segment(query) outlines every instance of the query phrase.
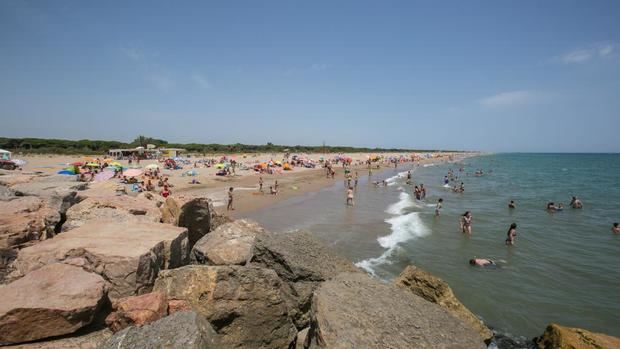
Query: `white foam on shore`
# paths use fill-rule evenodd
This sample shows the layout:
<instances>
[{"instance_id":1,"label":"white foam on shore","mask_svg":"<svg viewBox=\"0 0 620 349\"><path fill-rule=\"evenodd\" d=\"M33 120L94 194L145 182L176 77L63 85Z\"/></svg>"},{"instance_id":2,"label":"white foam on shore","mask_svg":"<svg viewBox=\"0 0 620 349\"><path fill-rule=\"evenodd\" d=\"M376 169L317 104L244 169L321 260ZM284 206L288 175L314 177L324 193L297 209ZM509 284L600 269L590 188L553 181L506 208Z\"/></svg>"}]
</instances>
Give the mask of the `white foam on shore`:
<instances>
[{"instance_id":1,"label":"white foam on shore","mask_svg":"<svg viewBox=\"0 0 620 349\"><path fill-rule=\"evenodd\" d=\"M428 235L430 231L423 223L420 218L420 212L411 212L407 214L403 214L407 208L414 206L418 207L409 194L401 192L399 196L399 201L389 206L385 211L394 216L385 220L391 227L391 234L377 238L379 245L386 249L382 255L378 257L366 259L356 263L356 266L362 268L374 276L376 267L384 264L389 263L389 257L394 254L401 244L407 241Z\"/></svg>"},{"instance_id":2,"label":"white foam on shore","mask_svg":"<svg viewBox=\"0 0 620 349\"><path fill-rule=\"evenodd\" d=\"M395 203L390 205L385 211L387 213L394 215L398 215L403 214L405 209L413 205L413 202L411 197L408 193L404 192L401 192L399 196L399 201Z\"/></svg>"}]
</instances>

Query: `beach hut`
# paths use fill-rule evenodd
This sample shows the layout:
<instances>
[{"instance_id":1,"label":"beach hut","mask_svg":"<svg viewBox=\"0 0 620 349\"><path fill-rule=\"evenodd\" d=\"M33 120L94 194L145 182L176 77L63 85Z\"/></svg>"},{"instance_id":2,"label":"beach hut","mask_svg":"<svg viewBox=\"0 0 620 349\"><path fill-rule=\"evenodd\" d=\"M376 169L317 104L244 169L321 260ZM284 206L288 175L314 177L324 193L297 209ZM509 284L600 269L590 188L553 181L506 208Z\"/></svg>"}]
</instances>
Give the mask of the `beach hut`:
<instances>
[{"instance_id":1,"label":"beach hut","mask_svg":"<svg viewBox=\"0 0 620 349\"><path fill-rule=\"evenodd\" d=\"M0 149L0 160L5 160L10 161L11 159L11 152L6 150Z\"/></svg>"}]
</instances>

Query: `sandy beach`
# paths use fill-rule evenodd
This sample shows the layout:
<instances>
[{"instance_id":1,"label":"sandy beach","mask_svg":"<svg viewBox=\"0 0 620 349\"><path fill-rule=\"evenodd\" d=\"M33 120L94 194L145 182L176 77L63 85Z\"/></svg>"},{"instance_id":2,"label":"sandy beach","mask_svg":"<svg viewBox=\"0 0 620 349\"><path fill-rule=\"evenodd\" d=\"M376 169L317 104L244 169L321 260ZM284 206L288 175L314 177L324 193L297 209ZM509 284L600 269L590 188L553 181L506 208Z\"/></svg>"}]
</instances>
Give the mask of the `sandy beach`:
<instances>
[{"instance_id":1,"label":"sandy beach","mask_svg":"<svg viewBox=\"0 0 620 349\"><path fill-rule=\"evenodd\" d=\"M252 169L254 165L272 160L277 161L284 159L284 153L273 153L271 154L213 154L206 157L192 157L185 158L192 164L184 165L182 169L174 170L161 169L161 173L168 176L171 185L172 197L184 199L203 197L211 199L218 213L224 213L234 218L242 217L244 213L254 211L288 199L295 196L317 191L336 182L345 180L342 164L333 165L336 173L334 178L326 178L326 171L319 163L315 168L295 167L289 172L277 167L274 174L260 174ZM71 163L91 158L91 156L41 155L26 155L14 154L14 158L26 161L21 173L37 172L48 174L55 174ZM227 176L216 176L218 169L214 167L205 167L199 162L195 168L192 163L207 159L219 159L223 156L235 159L239 165L234 174ZM439 163L459 159L473 155L475 153L453 153L423 153L421 158L414 162L417 164ZM352 159L351 172L359 171L360 176L368 173L368 166L364 163L370 155L366 153L345 154ZM409 154L395 153L380 153L384 160L372 163L372 170L374 174L382 169L395 167L388 159L392 157L409 156ZM112 179L107 181L91 183L91 189L113 192L119 180ZM226 211L227 191L229 187L234 187L234 211ZM342 154L302 154L311 159L332 159ZM142 160L138 165L134 162L133 167L143 168L152 164L162 165L156 160ZM269 189L277 180L279 188L277 195L269 195ZM259 193L259 179L262 175L264 183L264 193ZM196 176L183 175L189 171L196 171ZM118 160L124 166L130 166L127 160ZM195 179L201 184L190 184ZM245 167L250 169L240 169Z\"/></svg>"}]
</instances>

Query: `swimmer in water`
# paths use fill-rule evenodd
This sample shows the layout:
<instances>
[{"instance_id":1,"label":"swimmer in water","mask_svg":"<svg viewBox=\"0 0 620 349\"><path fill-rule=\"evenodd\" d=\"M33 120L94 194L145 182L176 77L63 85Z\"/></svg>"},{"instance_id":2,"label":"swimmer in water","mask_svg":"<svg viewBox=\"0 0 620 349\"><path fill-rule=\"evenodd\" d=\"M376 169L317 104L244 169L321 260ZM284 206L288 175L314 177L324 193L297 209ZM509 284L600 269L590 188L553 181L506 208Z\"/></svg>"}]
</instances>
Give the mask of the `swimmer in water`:
<instances>
[{"instance_id":1,"label":"swimmer in water","mask_svg":"<svg viewBox=\"0 0 620 349\"><path fill-rule=\"evenodd\" d=\"M573 196L571 201L569 205L574 209L579 209L583 208L583 205L581 201L575 196Z\"/></svg>"},{"instance_id":2,"label":"swimmer in water","mask_svg":"<svg viewBox=\"0 0 620 349\"><path fill-rule=\"evenodd\" d=\"M507 237L505 241L506 245L514 245L515 239L517 233L516 231L517 225L516 223L512 223L509 228L509 229L507 233Z\"/></svg>"},{"instance_id":3,"label":"swimmer in water","mask_svg":"<svg viewBox=\"0 0 620 349\"><path fill-rule=\"evenodd\" d=\"M514 200L511 200L508 205L509 208L512 209L516 208L516 204L515 204Z\"/></svg>"},{"instance_id":4,"label":"swimmer in water","mask_svg":"<svg viewBox=\"0 0 620 349\"><path fill-rule=\"evenodd\" d=\"M469 264L473 266L478 266L482 267L491 266L495 266L496 264L493 260L484 258L474 258L469 260Z\"/></svg>"},{"instance_id":5,"label":"swimmer in water","mask_svg":"<svg viewBox=\"0 0 620 349\"><path fill-rule=\"evenodd\" d=\"M460 221L460 225L462 233L471 235L472 231L471 225L472 223L472 216L470 212L471 211L467 211L461 216Z\"/></svg>"},{"instance_id":6,"label":"swimmer in water","mask_svg":"<svg viewBox=\"0 0 620 349\"><path fill-rule=\"evenodd\" d=\"M557 209L557 208L554 203L555 202L549 202L546 207L547 211L551 212L555 212Z\"/></svg>"},{"instance_id":7,"label":"swimmer in water","mask_svg":"<svg viewBox=\"0 0 620 349\"><path fill-rule=\"evenodd\" d=\"M439 198L435 209L435 216L440 216L440 212L443 206L443 199L441 198Z\"/></svg>"},{"instance_id":8,"label":"swimmer in water","mask_svg":"<svg viewBox=\"0 0 620 349\"><path fill-rule=\"evenodd\" d=\"M615 234L620 234L620 224L616 222L617 223L613 223L612 230Z\"/></svg>"}]
</instances>

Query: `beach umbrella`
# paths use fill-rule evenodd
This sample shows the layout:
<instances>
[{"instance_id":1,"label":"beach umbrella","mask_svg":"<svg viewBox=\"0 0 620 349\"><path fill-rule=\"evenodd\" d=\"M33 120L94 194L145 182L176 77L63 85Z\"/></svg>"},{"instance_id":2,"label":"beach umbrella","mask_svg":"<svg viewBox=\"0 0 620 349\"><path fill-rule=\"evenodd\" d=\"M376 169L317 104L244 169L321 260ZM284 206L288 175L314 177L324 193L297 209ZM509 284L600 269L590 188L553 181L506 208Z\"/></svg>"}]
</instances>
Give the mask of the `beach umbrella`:
<instances>
[{"instance_id":1,"label":"beach umbrella","mask_svg":"<svg viewBox=\"0 0 620 349\"><path fill-rule=\"evenodd\" d=\"M120 163L115 161L116 162L112 162L108 164L111 166L118 167L122 167L122 163L121 165Z\"/></svg>"},{"instance_id":2,"label":"beach umbrella","mask_svg":"<svg viewBox=\"0 0 620 349\"><path fill-rule=\"evenodd\" d=\"M95 175L95 181L104 181L108 180L114 176L114 172L108 171L103 171Z\"/></svg>"},{"instance_id":3,"label":"beach umbrella","mask_svg":"<svg viewBox=\"0 0 620 349\"><path fill-rule=\"evenodd\" d=\"M86 166L91 167L97 167L101 166L97 163L93 162L90 162L86 164Z\"/></svg>"},{"instance_id":4,"label":"beach umbrella","mask_svg":"<svg viewBox=\"0 0 620 349\"><path fill-rule=\"evenodd\" d=\"M75 172L68 170L63 170L56 172L61 175L75 175Z\"/></svg>"},{"instance_id":5,"label":"beach umbrella","mask_svg":"<svg viewBox=\"0 0 620 349\"><path fill-rule=\"evenodd\" d=\"M129 177L135 177L139 176L144 172L140 169L129 169L125 171L124 171L123 175Z\"/></svg>"},{"instance_id":6,"label":"beach umbrella","mask_svg":"<svg viewBox=\"0 0 620 349\"><path fill-rule=\"evenodd\" d=\"M159 168L159 165L152 163L154 164L150 164L145 167L147 169L155 169Z\"/></svg>"},{"instance_id":7,"label":"beach umbrella","mask_svg":"<svg viewBox=\"0 0 620 349\"><path fill-rule=\"evenodd\" d=\"M80 161L76 162L70 163L70 165L75 166L82 166L85 164L82 162L78 162Z\"/></svg>"}]
</instances>

